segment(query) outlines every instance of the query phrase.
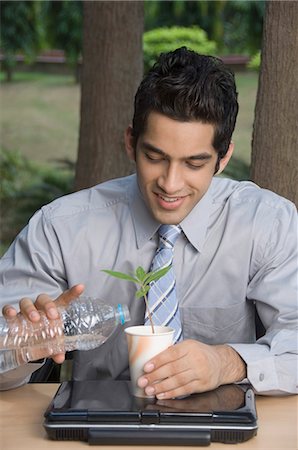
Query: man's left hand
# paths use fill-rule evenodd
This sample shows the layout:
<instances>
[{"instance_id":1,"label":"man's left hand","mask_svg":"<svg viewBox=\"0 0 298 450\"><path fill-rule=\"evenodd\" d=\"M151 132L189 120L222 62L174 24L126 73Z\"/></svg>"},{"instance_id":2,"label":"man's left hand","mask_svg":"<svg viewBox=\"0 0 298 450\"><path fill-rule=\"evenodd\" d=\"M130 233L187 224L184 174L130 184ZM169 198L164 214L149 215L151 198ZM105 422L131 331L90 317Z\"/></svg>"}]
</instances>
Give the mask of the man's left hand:
<instances>
[{"instance_id":1,"label":"man's left hand","mask_svg":"<svg viewBox=\"0 0 298 450\"><path fill-rule=\"evenodd\" d=\"M139 378L138 383L139 387L145 388L145 393L150 396L154 395L159 399L169 399L189 395L193 393L205 392L216 388L221 385L240 381L246 377L246 366L243 360L235 350L227 345L207 345L194 340L186 340L175 345L160 353L145 364L144 369L145 374Z\"/></svg>"}]
</instances>

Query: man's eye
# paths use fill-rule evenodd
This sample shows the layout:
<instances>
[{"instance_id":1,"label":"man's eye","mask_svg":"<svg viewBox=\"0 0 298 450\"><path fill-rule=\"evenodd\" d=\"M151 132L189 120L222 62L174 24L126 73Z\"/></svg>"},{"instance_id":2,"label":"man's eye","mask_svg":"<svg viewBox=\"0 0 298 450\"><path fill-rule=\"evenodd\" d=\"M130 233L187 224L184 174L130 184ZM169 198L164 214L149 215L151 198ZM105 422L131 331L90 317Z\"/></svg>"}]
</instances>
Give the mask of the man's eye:
<instances>
[{"instance_id":1,"label":"man's eye","mask_svg":"<svg viewBox=\"0 0 298 450\"><path fill-rule=\"evenodd\" d=\"M187 161L186 163L189 168L196 170L200 169L204 167L204 164L200 163L199 165L199 163L195 163L190 161Z\"/></svg>"},{"instance_id":2,"label":"man's eye","mask_svg":"<svg viewBox=\"0 0 298 450\"><path fill-rule=\"evenodd\" d=\"M155 161L157 162L162 160L163 158L162 156L154 154L146 153L145 154L146 158L151 161Z\"/></svg>"}]
</instances>

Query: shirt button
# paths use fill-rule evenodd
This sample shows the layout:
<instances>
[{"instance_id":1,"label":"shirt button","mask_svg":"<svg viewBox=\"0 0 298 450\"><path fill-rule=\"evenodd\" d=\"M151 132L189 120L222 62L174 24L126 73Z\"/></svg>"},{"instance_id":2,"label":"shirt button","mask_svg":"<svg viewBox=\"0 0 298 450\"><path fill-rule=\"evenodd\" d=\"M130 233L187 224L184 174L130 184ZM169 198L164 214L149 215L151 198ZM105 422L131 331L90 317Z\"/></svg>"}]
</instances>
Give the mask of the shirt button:
<instances>
[{"instance_id":1,"label":"shirt button","mask_svg":"<svg viewBox=\"0 0 298 450\"><path fill-rule=\"evenodd\" d=\"M263 381L265 377L264 373L260 373L259 376L259 381L262 382Z\"/></svg>"}]
</instances>

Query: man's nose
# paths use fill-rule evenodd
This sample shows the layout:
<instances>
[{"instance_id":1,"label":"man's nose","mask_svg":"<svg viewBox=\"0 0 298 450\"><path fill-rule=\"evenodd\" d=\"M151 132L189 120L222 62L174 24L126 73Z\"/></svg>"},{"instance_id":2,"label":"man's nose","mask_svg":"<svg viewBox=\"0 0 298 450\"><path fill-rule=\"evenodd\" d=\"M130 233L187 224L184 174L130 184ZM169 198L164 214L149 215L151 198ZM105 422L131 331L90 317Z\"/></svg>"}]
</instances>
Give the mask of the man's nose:
<instances>
[{"instance_id":1,"label":"man's nose","mask_svg":"<svg viewBox=\"0 0 298 450\"><path fill-rule=\"evenodd\" d=\"M178 164L169 163L164 169L163 173L159 176L158 183L159 187L167 194L174 194L180 191L184 184L182 171Z\"/></svg>"}]
</instances>

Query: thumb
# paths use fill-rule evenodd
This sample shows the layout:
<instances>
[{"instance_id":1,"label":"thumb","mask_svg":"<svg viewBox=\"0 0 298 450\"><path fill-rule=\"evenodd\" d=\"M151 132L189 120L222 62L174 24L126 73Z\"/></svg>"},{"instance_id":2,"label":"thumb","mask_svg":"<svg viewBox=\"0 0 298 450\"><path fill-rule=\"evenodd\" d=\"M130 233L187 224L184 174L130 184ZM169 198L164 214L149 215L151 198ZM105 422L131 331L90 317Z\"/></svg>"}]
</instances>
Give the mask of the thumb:
<instances>
[{"instance_id":1,"label":"thumb","mask_svg":"<svg viewBox=\"0 0 298 450\"><path fill-rule=\"evenodd\" d=\"M78 284L63 292L55 301L56 305L59 306L66 306L72 301L78 297L82 294L85 288L86 287L82 284Z\"/></svg>"}]
</instances>

